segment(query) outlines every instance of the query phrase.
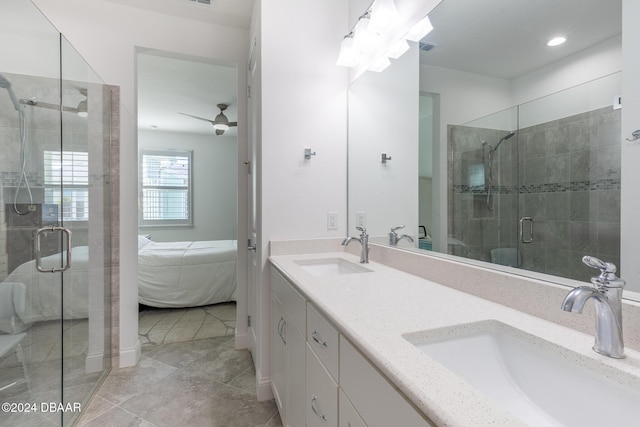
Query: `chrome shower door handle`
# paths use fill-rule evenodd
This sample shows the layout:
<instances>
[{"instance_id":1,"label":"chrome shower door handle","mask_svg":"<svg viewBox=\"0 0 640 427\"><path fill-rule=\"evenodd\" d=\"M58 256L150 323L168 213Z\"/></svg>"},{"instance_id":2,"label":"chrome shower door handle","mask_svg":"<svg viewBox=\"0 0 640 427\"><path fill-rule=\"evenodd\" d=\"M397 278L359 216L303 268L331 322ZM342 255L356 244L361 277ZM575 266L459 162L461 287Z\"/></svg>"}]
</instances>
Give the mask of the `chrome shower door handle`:
<instances>
[{"instance_id":1,"label":"chrome shower door handle","mask_svg":"<svg viewBox=\"0 0 640 427\"><path fill-rule=\"evenodd\" d=\"M70 229L63 227L49 226L41 228L36 231L35 245L36 259L36 267L38 271L50 273L61 272L68 270L71 266L71 257L72 253L71 242L71 237L72 233ZM56 231L60 231L66 235L66 259L65 264L61 267L43 268L41 262L42 257L41 250L41 235L45 235L51 232L55 232Z\"/></svg>"},{"instance_id":2,"label":"chrome shower door handle","mask_svg":"<svg viewBox=\"0 0 640 427\"><path fill-rule=\"evenodd\" d=\"M523 217L519 220L520 228L520 239L521 243L526 243L524 244L532 243L534 239L533 236L533 218L531 217ZM524 225L525 221L529 223L529 238L525 240L524 233Z\"/></svg>"}]
</instances>

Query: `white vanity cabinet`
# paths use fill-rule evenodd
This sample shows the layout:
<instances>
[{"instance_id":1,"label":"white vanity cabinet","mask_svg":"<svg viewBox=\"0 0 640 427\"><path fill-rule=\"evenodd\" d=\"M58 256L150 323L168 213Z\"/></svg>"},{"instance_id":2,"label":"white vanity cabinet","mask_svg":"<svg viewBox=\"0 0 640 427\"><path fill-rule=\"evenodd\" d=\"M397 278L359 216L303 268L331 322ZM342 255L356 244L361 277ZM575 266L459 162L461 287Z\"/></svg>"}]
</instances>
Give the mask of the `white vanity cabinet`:
<instances>
[{"instance_id":1,"label":"white vanity cabinet","mask_svg":"<svg viewBox=\"0 0 640 427\"><path fill-rule=\"evenodd\" d=\"M340 386L368 427L404 426L419 427L435 426L411 405L395 388L348 340L340 336Z\"/></svg>"},{"instance_id":2,"label":"white vanity cabinet","mask_svg":"<svg viewBox=\"0 0 640 427\"><path fill-rule=\"evenodd\" d=\"M417 410L403 396L340 332L339 325L334 325L314 306L312 301L307 302L300 294L273 266L271 270L272 306L272 340L273 370L272 387L284 425L294 427L382 427L395 426L418 427L434 426Z\"/></svg>"},{"instance_id":3,"label":"white vanity cabinet","mask_svg":"<svg viewBox=\"0 0 640 427\"><path fill-rule=\"evenodd\" d=\"M305 416L306 374L305 359L306 301L275 269L271 269L271 328L272 350L272 389L284 426L297 427L305 425Z\"/></svg>"},{"instance_id":4,"label":"white vanity cabinet","mask_svg":"<svg viewBox=\"0 0 640 427\"><path fill-rule=\"evenodd\" d=\"M307 427L338 427L338 386L336 382L315 353L308 343L306 356L307 364L307 380L306 423Z\"/></svg>"},{"instance_id":5,"label":"white vanity cabinet","mask_svg":"<svg viewBox=\"0 0 640 427\"><path fill-rule=\"evenodd\" d=\"M339 416L338 427L367 427L366 423L362 419L342 389L339 389Z\"/></svg>"}]
</instances>

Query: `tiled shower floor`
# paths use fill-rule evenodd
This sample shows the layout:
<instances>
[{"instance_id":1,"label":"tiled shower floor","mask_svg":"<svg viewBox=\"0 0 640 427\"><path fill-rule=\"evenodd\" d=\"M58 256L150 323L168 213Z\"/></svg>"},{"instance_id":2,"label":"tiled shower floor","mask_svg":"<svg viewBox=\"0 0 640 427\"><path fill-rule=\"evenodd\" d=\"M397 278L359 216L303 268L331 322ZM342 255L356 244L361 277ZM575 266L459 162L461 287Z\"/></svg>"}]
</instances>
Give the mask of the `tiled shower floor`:
<instances>
[{"instance_id":1,"label":"tiled shower floor","mask_svg":"<svg viewBox=\"0 0 640 427\"><path fill-rule=\"evenodd\" d=\"M140 333L143 344L141 361L136 367L113 370L106 379L83 414L78 426L177 426L246 427L261 426L278 427L282 425L274 401L258 402L255 393L255 373L249 350L234 350L235 304L222 304L208 307L179 310L153 310L140 314Z\"/></svg>"}]
</instances>

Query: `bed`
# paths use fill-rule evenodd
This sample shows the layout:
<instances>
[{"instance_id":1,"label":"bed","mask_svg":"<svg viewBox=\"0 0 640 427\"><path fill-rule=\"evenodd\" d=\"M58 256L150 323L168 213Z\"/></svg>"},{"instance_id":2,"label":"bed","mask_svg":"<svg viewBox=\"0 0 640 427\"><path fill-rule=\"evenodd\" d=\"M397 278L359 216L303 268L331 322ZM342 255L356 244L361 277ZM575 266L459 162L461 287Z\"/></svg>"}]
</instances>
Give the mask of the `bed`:
<instances>
[{"instance_id":1,"label":"bed","mask_svg":"<svg viewBox=\"0 0 640 427\"><path fill-rule=\"evenodd\" d=\"M60 287L61 279L59 273L41 273L36 270L35 260L31 260L18 266L3 282L14 282L23 283L26 288L26 307L19 319L27 325L33 322L60 319L62 310L64 319L83 319L88 317L89 312L88 307L89 294L88 281L89 249L86 245L72 248L72 268L64 273L63 280L64 303L62 308L60 303L61 295ZM61 254L56 254L42 258L42 266L47 267L60 266L63 259L66 255L66 251ZM103 283L94 281L96 294L103 295ZM7 331L2 321L7 319L0 319L0 330Z\"/></svg>"},{"instance_id":2,"label":"bed","mask_svg":"<svg viewBox=\"0 0 640 427\"><path fill-rule=\"evenodd\" d=\"M139 303L155 307L184 307L199 306L236 300L236 259L237 245L235 240L178 242L155 242L139 238ZM20 319L25 323L61 319L61 313L64 319L85 319L89 316L88 298L103 299L102 261L96 269L90 268L89 246L73 247L71 269L63 273L63 285L64 299L62 308L60 302L60 274L43 273L37 272L34 260L23 263L7 276L4 282L16 282L25 284L27 295L27 307ZM43 266L60 266L63 253L41 258ZM96 289L92 293L87 285L89 274L96 275L97 279L92 282ZM5 329L0 318L0 331ZM100 254L96 254L93 259L99 259Z\"/></svg>"},{"instance_id":3,"label":"bed","mask_svg":"<svg viewBox=\"0 0 640 427\"><path fill-rule=\"evenodd\" d=\"M236 272L237 242L233 240L166 242L155 242L139 235L138 256L138 282L139 304L156 307L186 307L207 305L236 300Z\"/></svg>"}]
</instances>

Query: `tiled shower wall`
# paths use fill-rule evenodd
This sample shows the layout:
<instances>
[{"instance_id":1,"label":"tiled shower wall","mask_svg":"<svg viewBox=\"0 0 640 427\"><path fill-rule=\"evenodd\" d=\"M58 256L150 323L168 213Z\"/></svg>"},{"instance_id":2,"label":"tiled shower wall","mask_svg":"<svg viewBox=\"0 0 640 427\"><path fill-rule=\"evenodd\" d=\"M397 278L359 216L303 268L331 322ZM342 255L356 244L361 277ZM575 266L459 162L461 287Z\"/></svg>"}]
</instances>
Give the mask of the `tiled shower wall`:
<instances>
[{"instance_id":1,"label":"tiled shower wall","mask_svg":"<svg viewBox=\"0 0 640 427\"><path fill-rule=\"evenodd\" d=\"M488 147L481 145L483 141L494 146L507 132L452 125L449 129L449 253L490 262L491 249L499 247L516 248L519 253L521 268L586 281L594 274L593 270L583 265L581 259L583 255L589 254L619 265L620 253L620 111L607 107L518 130L515 137L503 142L494 155L493 211L487 208ZM533 242L526 244L520 243L518 220L524 216L533 218ZM480 180L478 169L484 172L484 180ZM525 224L525 241L529 236Z\"/></svg>"}]
</instances>

